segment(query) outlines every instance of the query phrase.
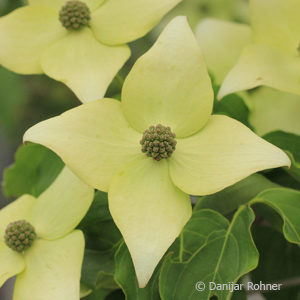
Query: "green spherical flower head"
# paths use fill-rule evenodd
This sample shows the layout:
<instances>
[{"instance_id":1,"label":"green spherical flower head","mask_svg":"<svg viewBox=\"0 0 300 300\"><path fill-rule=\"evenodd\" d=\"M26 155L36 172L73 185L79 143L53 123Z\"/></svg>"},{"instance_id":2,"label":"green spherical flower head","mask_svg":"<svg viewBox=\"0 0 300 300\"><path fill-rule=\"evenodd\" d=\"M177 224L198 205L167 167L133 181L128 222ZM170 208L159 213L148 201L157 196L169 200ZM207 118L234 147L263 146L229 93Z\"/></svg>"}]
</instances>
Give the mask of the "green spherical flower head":
<instances>
[{"instance_id":1,"label":"green spherical flower head","mask_svg":"<svg viewBox=\"0 0 300 300\"><path fill-rule=\"evenodd\" d=\"M90 18L90 11L87 5L83 2L74 0L75 1L68 1L61 9L59 13L59 19L64 27L69 30L78 30L85 26L89 24Z\"/></svg>"},{"instance_id":2,"label":"green spherical flower head","mask_svg":"<svg viewBox=\"0 0 300 300\"><path fill-rule=\"evenodd\" d=\"M18 252L22 252L30 248L36 238L36 235L34 227L31 224L24 220L20 220L11 223L7 226L4 237L6 245L12 249L13 250Z\"/></svg>"},{"instance_id":3,"label":"green spherical flower head","mask_svg":"<svg viewBox=\"0 0 300 300\"><path fill-rule=\"evenodd\" d=\"M152 157L155 160L160 161L161 159L170 157L174 151L177 143L175 139L176 135L171 131L170 127L166 127L160 124L154 126L150 126L144 133L140 143L142 146L142 152L146 154L148 157Z\"/></svg>"}]
</instances>

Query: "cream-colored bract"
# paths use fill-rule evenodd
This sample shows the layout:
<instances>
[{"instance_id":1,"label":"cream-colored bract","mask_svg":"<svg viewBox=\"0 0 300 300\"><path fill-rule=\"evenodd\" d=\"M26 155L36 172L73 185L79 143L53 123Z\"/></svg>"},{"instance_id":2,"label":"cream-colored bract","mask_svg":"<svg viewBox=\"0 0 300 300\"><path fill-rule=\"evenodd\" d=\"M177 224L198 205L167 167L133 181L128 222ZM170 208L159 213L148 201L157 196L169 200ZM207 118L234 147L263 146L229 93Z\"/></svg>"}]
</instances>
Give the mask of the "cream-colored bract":
<instances>
[{"instance_id":1,"label":"cream-colored bract","mask_svg":"<svg viewBox=\"0 0 300 300\"><path fill-rule=\"evenodd\" d=\"M251 24L253 32L253 39L255 43L259 43L282 50L283 52L288 53L294 56L299 56L298 47L299 47L300 21L299 17L300 3L298 0L287 0L283 1L279 0L267 0L263 1L257 0L251 0L250 2Z\"/></svg>"},{"instance_id":2,"label":"cream-colored bract","mask_svg":"<svg viewBox=\"0 0 300 300\"><path fill-rule=\"evenodd\" d=\"M152 29L160 20L163 16L175 6L183 0L128 0L124 1L116 0L106 0L99 10L94 11L91 17L91 27L98 40L107 45L118 45L130 42L144 35Z\"/></svg>"},{"instance_id":3,"label":"cream-colored bract","mask_svg":"<svg viewBox=\"0 0 300 300\"><path fill-rule=\"evenodd\" d=\"M159 163L145 156L129 165L118 173L111 183L108 195L109 197L109 208L116 224L122 231L126 243L132 256L138 280L140 286L143 288L150 279L152 272L160 260L163 253L165 253L174 240L180 233L183 227L191 216L192 212L189 196L181 191L173 184L169 175L168 163L165 159ZM132 182L138 182L134 190L131 188Z\"/></svg>"},{"instance_id":4,"label":"cream-colored bract","mask_svg":"<svg viewBox=\"0 0 300 300\"><path fill-rule=\"evenodd\" d=\"M105 99L82 105L59 116L45 121L32 127L25 133L24 140L42 144L56 152L77 175L88 184L108 192L108 196L110 211L126 242L131 254L140 286L144 288L158 263L190 217L191 209L187 194L205 194L215 192L242 179L255 172L264 169L289 165L290 161L284 152L258 137L242 124L227 117L217 116L210 116L213 100L212 88L199 47L185 18L177 17L171 21L152 48L134 65L124 84L121 103L111 99ZM158 122L165 126L171 126L171 130L177 135L178 147L170 158L156 161L142 153L139 141L142 137L142 132Z\"/></svg>"},{"instance_id":5,"label":"cream-colored bract","mask_svg":"<svg viewBox=\"0 0 300 300\"><path fill-rule=\"evenodd\" d=\"M212 73L217 84L221 84L229 71L236 63L244 47L251 43L251 28L247 25L220 20L208 18L200 22L196 28L196 36L199 43L208 68Z\"/></svg>"},{"instance_id":6,"label":"cream-colored bract","mask_svg":"<svg viewBox=\"0 0 300 300\"><path fill-rule=\"evenodd\" d=\"M55 42L44 51L40 58L40 63L42 68L47 75L63 82L72 89L79 99L98 99L102 97L111 80L118 71L121 65L127 60L130 55L130 50L127 45L123 45L111 47L100 43L95 39L92 31L88 28L83 28L79 31L69 33L66 37Z\"/></svg>"},{"instance_id":7,"label":"cream-colored bract","mask_svg":"<svg viewBox=\"0 0 300 300\"><path fill-rule=\"evenodd\" d=\"M37 143L43 144L47 147L57 152L70 168L84 181L88 184L100 190L107 192L111 181L114 175L125 165L136 159L138 156L143 156L139 142L141 135L131 128L122 111L121 104L119 101L111 99L105 99L79 106L77 109L67 111L59 117L42 122L26 133L23 140L31 140Z\"/></svg>"},{"instance_id":8,"label":"cream-colored bract","mask_svg":"<svg viewBox=\"0 0 300 300\"><path fill-rule=\"evenodd\" d=\"M289 166L290 162L288 156L280 149L255 135L250 129L239 122L226 116L216 115L211 116L206 126L196 134L188 138L182 140L178 140L177 148L170 160L170 174L175 184L181 189L187 193L194 195L206 195L214 193L241 180L251 174L259 171L263 169L275 168L281 165Z\"/></svg>"},{"instance_id":9,"label":"cream-colored bract","mask_svg":"<svg viewBox=\"0 0 300 300\"><path fill-rule=\"evenodd\" d=\"M37 74L44 73L40 65L40 55L46 50L49 45L65 36L66 30L62 27L57 18L57 12L42 6L25 6L14 11L10 14L0 18L0 40L2 47L0 47L0 64L9 69L15 72L23 74Z\"/></svg>"},{"instance_id":10,"label":"cream-colored bract","mask_svg":"<svg viewBox=\"0 0 300 300\"><path fill-rule=\"evenodd\" d=\"M284 92L300 95L300 57L289 55L274 48L270 48L264 45L256 44L249 44L243 51L237 63L230 71L224 80L219 92L218 97L220 99L227 95L232 93L257 87L263 85L280 90Z\"/></svg>"},{"instance_id":11,"label":"cream-colored bract","mask_svg":"<svg viewBox=\"0 0 300 300\"><path fill-rule=\"evenodd\" d=\"M141 133L151 124L155 125L159 123L166 124L171 127L178 137L183 137L188 136L196 132L204 126L208 119L211 113L213 104L213 92L210 81L200 49L191 30L187 30L185 18L177 18L175 22L171 22L162 33L156 42L154 47L150 50L138 60L129 74L125 81L122 93L122 106L124 113L132 127Z\"/></svg>"},{"instance_id":12,"label":"cream-colored bract","mask_svg":"<svg viewBox=\"0 0 300 300\"><path fill-rule=\"evenodd\" d=\"M60 9L66 2L66 0L28 0L29 4L32 5L43 5L56 9ZM105 0L82 0L80 1L85 2L92 11L96 10Z\"/></svg>"},{"instance_id":13,"label":"cream-colored bract","mask_svg":"<svg viewBox=\"0 0 300 300\"><path fill-rule=\"evenodd\" d=\"M93 199L94 193L93 189L80 181L66 166L50 187L37 198L27 195L21 197L0 211L0 287L12 276L17 275L13 300L20 300L26 299L37 300L44 299L71 300L79 300L80 273L84 249L84 241L83 234L79 231L74 229L86 213ZM38 237L24 254L18 253L10 249L4 242L4 231L9 223L24 219L33 225Z\"/></svg>"},{"instance_id":14,"label":"cream-colored bract","mask_svg":"<svg viewBox=\"0 0 300 300\"><path fill-rule=\"evenodd\" d=\"M39 196L35 204L32 208L28 217L28 221L36 228L37 235L42 239L53 240L66 235L74 229L85 215L90 206L93 196L93 190L83 182L67 168L64 168L59 176L48 189Z\"/></svg>"},{"instance_id":15,"label":"cream-colored bract","mask_svg":"<svg viewBox=\"0 0 300 300\"><path fill-rule=\"evenodd\" d=\"M182 0L128 0L124 1L112 0L80 0L87 4L91 12L91 22L90 27L78 32L70 32L63 27L59 20L59 11L68 0L30 0L29 5L19 8L0 19L0 64L15 72L23 74L39 74L44 73L56 80L64 82L77 96L83 102L95 101L103 97L109 84L120 69L130 56L130 48L125 44L139 38L151 30L164 15Z\"/></svg>"},{"instance_id":16,"label":"cream-colored bract","mask_svg":"<svg viewBox=\"0 0 300 300\"><path fill-rule=\"evenodd\" d=\"M300 63L299 58L281 54L275 58L275 52L264 46L251 45L251 29L249 26L236 23L211 19L206 19L199 23L196 31L196 35L202 50L207 65L215 80L216 84L221 85L225 78L219 94L220 98L229 93L234 92L242 86L246 89L265 83L276 88L281 86L284 91L287 86L291 90L297 90L298 86L298 74L297 70ZM261 135L274 130L282 130L298 134L300 133L299 110L300 112L300 96L288 93L264 86L250 93L242 92L241 95L246 102L250 110L249 120L257 133ZM235 78L234 83L227 85L228 81L233 74ZM262 76L262 74L267 74L270 68L272 68L272 75L268 76ZM281 78L283 75L289 79L288 85ZM259 48L261 55L255 57L254 53L258 54ZM231 75L226 77L229 71ZM251 81L252 77L257 80ZM293 73L290 70L296 69Z\"/></svg>"},{"instance_id":17,"label":"cream-colored bract","mask_svg":"<svg viewBox=\"0 0 300 300\"><path fill-rule=\"evenodd\" d=\"M3 241L1 241L0 244L0 260L1 264L0 275L0 287L10 278L20 273L24 270L25 266L25 262L23 258L16 252L13 251L5 245Z\"/></svg>"},{"instance_id":18,"label":"cream-colored bract","mask_svg":"<svg viewBox=\"0 0 300 300\"><path fill-rule=\"evenodd\" d=\"M300 96L282 92L274 89L263 87L259 89L251 92L249 96L249 100L252 105L251 113L248 119L255 129L255 130L260 136L272 131L281 130L299 135L300 135L300 118L299 114L300 110Z\"/></svg>"},{"instance_id":19,"label":"cream-colored bract","mask_svg":"<svg viewBox=\"0 0 300 300\"><path fill-rule=\"evenodd\" d=\"M18 275L16 281L14 291L13 300L23 299L42 300L51 300L55 299L60 300L76 300L80 299L80 286L81 268L84 251L84 237L82 231L76 230L64 237L52 241L44 240L37 240L32 248L27 251L24 256L26 267L23 272Z\"/></svg>"},{"instance_id":20,"label":"cream-colored bract","mask_svg":"<svg viewBox=\"0 0 300 300\"><path fill-rule=\"evenodd\" d=\"M227 75L221 88L219 94L219 99L229 94L263 85L277 89L286 92L295 94L300 96L300 60L299 56L300 32L300 21L299 17L300 3L298 0L289 0L285 1L277 0L250 0L251 24L251 42L243 51L238 61Z\"/></svg>"}]
</instances>

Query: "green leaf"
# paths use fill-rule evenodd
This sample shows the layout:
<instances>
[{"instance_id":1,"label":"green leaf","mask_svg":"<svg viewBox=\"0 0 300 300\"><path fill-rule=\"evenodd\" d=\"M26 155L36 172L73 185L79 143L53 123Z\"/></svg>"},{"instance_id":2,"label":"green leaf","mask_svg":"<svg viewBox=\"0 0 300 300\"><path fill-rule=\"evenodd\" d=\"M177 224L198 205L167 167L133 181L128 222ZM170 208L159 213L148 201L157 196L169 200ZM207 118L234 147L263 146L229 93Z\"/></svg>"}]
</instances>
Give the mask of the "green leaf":
<instances>
[{"instance_id":1,"label":"green leaf","mask_svg":"<svg viewBox=\"0 0 300 300\"><path fill-rule=\"evenodd\" d=\"M238 208L239 206L247 203L263 190L271 188L278 187L278 185L273 183L260 174L253 174L245 179L221 191L211 195L200 197L194 209L194 210L198 210L206 208L208 209L212 209L219 212L224 215L228 214Z\"/></svg>"},{"instance_id":2,"label":"green leaf","mask_svg":"<svg viewBox=\"0 0 300 300\"><path fill-rule=\"evenodd\" d=\"M275 131L264 135L264 139L284 150L289 151L293 156L296 161L300 162L300 136L299 136L295 134L289 133L282 131Z\"/></svg>"},{"instance_id":3,"label":"green leaf","mask_svg":"<svg viewBox=\"0 0 300 300\"><path fill-rule=\"evenodd\" d=\"M286 168L276 168L276 169L264 171L264 175L270 180L275 183L279 184L280 186L294 189L299 190L300 190L300 181L298 181L293 177L291 176L289 172L287 172Z\"/></svg>"},{"instance_id":4,"label":"green leaf","mask_svg":"<svg viewBox=\"0 0 300 300\"><path fill-rule=\"evenodd\" d=\"M85 286L94 290L103 289L111 291L119 288L115 282L113 277L115 265L114 267L114 261L115 249L111 249L106 251L100 251L88 249L85 249L84 259L83 264L81 278L81 283Z\"/></svg>"},{"instance_id":5,"label":"green leaf","mask_svg":"<svg viewBox=\"0 0 300 300\"><path fill-rule=\"evenodd\" d=\"M111 249L115 247L115 245L119 243L122 237L111 216L108 207L108 198L106 193L100 191L96 191L94 200L89 210L84 218L78 226L78 228L85 232L86 240L86 247L92 249L103 251Z\"/></svg>"},{"instance_id":6,"label":"green leaf","mask_svg":"<svg viewBox=\"0 0 300 300\"><path fill-rule=\"evenodd\" d=\"M255 226L252 231L253 233L253 237L260 255L260 259L258 268L251 272L250 276L252 282L257 283L261 281L264 283L275 283L286 282L281 287L280 291L269 291L264 293L264 297L269 300L296 299L299 292L299 287L297 284L288 288L287 283L295 278L300 277L300 254L299 247L293 244L287 243L282 234L269 227Z\"/></svg>"},{"instance_id":7,"label":"green leaf","mask_svg":"<svg viewBox=\"0 0 300 300\"><path fill-rule=\"evenodd\" d=\"M220 101L218 101L215 97L214 102L213 114L219 114L226 115L239 121L245 125L250 128L252 128L249 122L249 114L250 112L248 108L243 99L239 96L235 94L233 94L225 97ZM215 86L214 87L214 92L216 96L218 93L219 87Z\"/></svg>"},{"instance_id":8,"label":"green leaf","mask_svg":"<svg viewBox=\"0 0 300 300\"><path fill-rule=\"evenodd\" d=\"M99 226L102 222L107 221L112 219L112 218L109 211L108 204L108 198L107 193L102 192L100 191L96 191L94 199L90 208L87 213L85 217L80 223L79 228L85 231L92 232L94 232Z\"/></svg>"},{"instance_id":9,"label":"green leaf","mask_svg":"<svg viewBox=\"0 0 300 300\"><path fill-rule=\"evenodd\" d=\"M288 154L290 158L292 163L291 168L287 169L285 169L290 175L298 181L300 182L300 136L295 134L289 133L282 131L274 131L263 136L264 139L277 146L283 150Z\"/></svg>"},{"instance_id":10,"label":"green leaf","mask_svg":"<svg viewBox=\"0 0 300 300\"><path fill-rule=\"evenodd\" d=\"M0 95L0 123L5 132L10 135L14 135L18 129L18 122L19 112L22 108L21 106L25 103L28 96L25 87L22 82L21 75L18 75L7 70L0 66L0 80L1 84Z\"/></svg>"},{"instance_id":11,"label":"green leaf","mask_svg":"<svg viewBox=\"0 0 300 300\"><path fill-rule=\"evenodd\" d=\"M119 288L114 279L114 274L115 264L114 259L115 253L120 245L121 235L113 221L108 208L108 202L107 193L96 191L92 205L84 218L78 226L78 228L84 232L86 240L86 247L82 270L81 283L93 290L93 293L86 298L90 300L95 299L104 299L110 292Z\"/></svg>"},{"instance_id":12,"label":"green leaf","mask_svg":"<svg viewBox=\"0 0 300 300\"><path fill-rule=\"evenodd\" d=\"M231 300L247 300L247 294L244 288L240 290L238 290L233 292L233 294L231 298Z\"/></svg>"},{"instance_id":13,"label":"green leaf","mask_svg":"<svg viewBox=\"0 0 300 300\"><path fill-rule=\"evenodd\" d=\"M8 0L3 0L1 1L0 2L0 16L6 15L6 14L19 7L23 5L26 0L16 0L12 1Z\"/></svg>"},{"instance_id":14,"label":"green leaf","mask_svg":"<svg viewBox=\"0 0 300 300\"><path fill-rule=\"evenodd\" d=\"M139 288L134 268L130 254L127 247L124 241L116 253L115 258L115 279L122 288L127 300L160 300L158 288L158 279L160 266L161 264L158 265L155 271L150 280L145 288Z\"/></svg>"},{"instance_id":15,"label":"green leaf","mask_svg":"<svg viewBox=\"0 0 300 300\"><path fill-rule=\"evenodd\" d=\"M100 290L97 290L93 292L87 296L81 299L86 300L105 300L106 298L111 292L110 290L98 289Z\"/></svg>"},{"instance_id":16,"label":"green leaf","mask_svg":"<svg viewBox=\"0 0 300 300\"><path fill-rule=\"evenodd\" d=\"M24 194L30 194L36 197L40 195L55 179L62 169L64 165L60 158L50 150L38 144L30 144L19 147L15 157L15 163L6 169L4 173L3 190L6 197L18 197Z\"/></svg>"},{"instance_id":17,"label":"green leaf","mask_svg":"<svg viewBox=\"0 0 300 300\"><path fill-rule=\"evenodd\" d=\"M262 203L269 206L275 210L281 217L283 221L283 233L285 237L289 242L293 243L300 244L300 192L295 190L283 188L276 188L264 191L251 201L250 205L257 203Z\"/></svg>"},{"instance_id":18,"label":"green leaf","mask_svg":"<svg viewBox=\"0 0 300 300\"><path fill-rule=\"evenodd\" d=\"M100 289L95 291L86 297L83 298L83 300L125 300L125 298L121 290L116 290L112 292L110 290Z\"/></svg>"},{"instance_id":19,"label":"green leaf","mask_svg":"<svg viewBox=\"0 0 300 300\"><path fill-rule=\"evenodd\" d=\"M85 285L86 284L80 283L80 298L83 298L91 294L92 293L92 289Z\"/></svg>"},{"instance_id":20,"label":"green leaf","mask_svg":"<svg viewBox=\"0 0 300 300\"><path fill-rule=\"evenodd\" d=\"M106 300L125 300L125 296L121 289L117 290L116 290L110 293L105 299ZM98 300L100 299L96 299L94 300Z\"/></svg>"},{"instance_id":21,"label":"green leaf","mask_svg":"<svg viewBox=\"0 0 300 300\"><path fill-rule=\"evenodd\" d=\"M236 213L233 218L231 223L221 215L213 211L207 210L203 210L195 211L191 219L185 227L180 239L180 247L178 252L171 256L167 257L163 265L160 277L160 292L163 299L173 300L178 299L209 299L214 295L219 297L219 300L227 299L231 291L210 291L208 287L210 282L220 283L235 282L244 274L255 268L258 262L258 253L253 243L250 231L250 227L254 219L254 214L251 208L247 206L242 206ZM205 282L206 288L203 292L199 292L195 289L195 285L199 281Z\"/></svg>"}]
</instances>

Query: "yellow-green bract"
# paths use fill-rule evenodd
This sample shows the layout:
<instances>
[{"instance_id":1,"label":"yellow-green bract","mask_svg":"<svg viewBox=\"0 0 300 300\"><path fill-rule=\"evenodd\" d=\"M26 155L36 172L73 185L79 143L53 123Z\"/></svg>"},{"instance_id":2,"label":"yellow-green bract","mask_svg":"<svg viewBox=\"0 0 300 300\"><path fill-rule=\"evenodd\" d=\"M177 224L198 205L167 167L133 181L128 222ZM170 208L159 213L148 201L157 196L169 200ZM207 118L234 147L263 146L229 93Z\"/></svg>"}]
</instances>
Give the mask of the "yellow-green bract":
<instances>
[{"instance_id":1,"label":"yellow-green bract","mask_svg":"<svg viewBox=\"0 0 300 300\"><path fill-rule=\"evenodd\" d=\"M51 186L43 193L37 199L29 195L22 196L0 211L0 288L9 277L17 275L13 300L26 299L38 300L42 299L49 300L57 299L66 300L79 300L81 268L84 249L84 238L82 232L74 229L86 213L93 199L94 190L78 179L66 166ZM4 235L7 225L18 220L25 220L34 226L37 236L31 247L23 253L15 252L4 243Z\"/></svg>"},{"instance_id":2,"label":"yellow-green bract","mask_svg":"<svg viewBox=\"0 0 300 300\"><path fill-rule=\"evenodd\" d=\"M24 74L35 74L44 73L53 78L64 83L71 88L82 102L87 102L101 99L104 95L109 84L118 71L130 56L130 48L125 44L142 36L152 29L165 13L166 13L182 0L128 0L124 1L114 0L82 0L89 8L91 12L90 24L77 31L69 31L63 27L59 20L59 11L68 0L29 0L29 5L18 9L0 19L0 64L13 71Z\"/></svg>"},{"instance_id":3,"label":"yellow-green bract","mask_svg":"<svg viewBox=\"0 0 300 300\"><path fill-rule=\"evenodd\" d=\"M251 35L252 41L244 50L236 65L234 66L226 77L219 93L220 99L226 95L234 92L252 88L262 85L278 89L284 92L300 95L300 60L299 56L300 34L300 20L299 18L300 4L299 0L288 0L284 1L278 0L250 0L251 28Z\"/></svg>"},{"instance_id":4,"label":"yellow-green bract","mask_svg":"<svg viewBox=\"0 0 300 300\"><path fill-rule=\"evenodd\" d=\"M254 59L242 68L239 67L239 62L243 60L244 54L248 47L252 47L252 32L250 26L242 24L214 19L205 19L198 24L196 31L196 35L202 49L205 60L209 70L213 75L217 85L223 84L220 90L220 98L224 96L223 91L228 87L228 77L232 83L237 85L248 76L252 69L257 67L257 63L261 68L265 62L259 62ZM264 86L249 93L241 92L241 95L246 102L250 110L250 121L259 135L262 135L268 132L276 130L282 130L298 134L300 134L300 124L299 120L300 102L300 95L293 94L280 91L266 86ZM241 72L234 77L230 74L238 67ZM281 63L280 59L273 63L273 67ZM277 70L278 76L282 72ZM248 85L245 89L253 87Z\"/></svg>"},{"instance_id":5,"label":"yellow-green bract","mask_svg":"<svg viewBox=\"0 0 300 300\"><path fill-rule=\"evenodd\" d=\"M260 170L290 165L290 160L283 151L255 135L251 130L237 121L225 116L211 116L213 101L213 93L211 83L196 39L184 17L176 17L165 29L153 47L137 61L125 81L122 92L122 102L112 99L103 99L92 103L84 104L61 115L35 125L25 133L24 140L42 144L56 152L81 179L92 186L108 193L110 211L125 240L131 254L140 286L145 287L157 264L168 248L179 234L191 215L191 206L188 194L203 195L214 193ZM160 124L171 127L172 132L176 134L177 146L171 157L157 161L142 153L140 142L144 132L150 126Z\"/></svg>"}]
</instances>

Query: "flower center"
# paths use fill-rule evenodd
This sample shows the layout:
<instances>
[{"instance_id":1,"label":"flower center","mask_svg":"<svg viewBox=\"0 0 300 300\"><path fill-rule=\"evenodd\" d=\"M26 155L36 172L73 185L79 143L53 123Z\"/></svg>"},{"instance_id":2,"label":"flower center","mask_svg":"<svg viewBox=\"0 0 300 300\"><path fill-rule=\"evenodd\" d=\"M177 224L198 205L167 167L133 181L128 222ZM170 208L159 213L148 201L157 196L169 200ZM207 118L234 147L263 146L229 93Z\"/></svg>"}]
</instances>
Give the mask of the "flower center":
<instances>
[{"instance_id":1,"label":"flower center","mask_svg":"<svg viewBox=\"0 0 300 300\"><path fill-rule=\"evenodd\" d=\"M20 220L10 223L7 227L5 233L4 239L7 246L11 248L13 250L18 252L22 252L30 248L36 238L36 235L34 227L31 224L24 220Z\"/></svg>"},{"instance_id":2,"label":"flower center","mask_svg":"<svg viewBox=\"0 0 300 300\"><path fill-rule=\"evenodd\" d=\"M83 2L75 0L71 1L67 1L63 7L61 9L59 13L59 19L64 27L69 30L78 30L85 26L89 24L90 18L90 11L87 5Z\"/></svg>"},{"instance_id":3,"label":"flower center","mask_svg":"<svg viewBox=\"0 0 300 300\"><path fill-rule=\"evenodd\" d=\"M170 157L174 151L177 143L175 139L176 135L171 131L170 127L166 127L160 124L154 126L150 126L149 129L145 130L142 138L140 142L142 146L142 152L146 154L147 156L159 161L164 158Z\"/></svg>"}]
</instances>

